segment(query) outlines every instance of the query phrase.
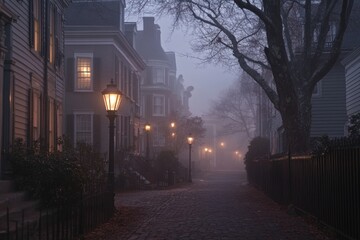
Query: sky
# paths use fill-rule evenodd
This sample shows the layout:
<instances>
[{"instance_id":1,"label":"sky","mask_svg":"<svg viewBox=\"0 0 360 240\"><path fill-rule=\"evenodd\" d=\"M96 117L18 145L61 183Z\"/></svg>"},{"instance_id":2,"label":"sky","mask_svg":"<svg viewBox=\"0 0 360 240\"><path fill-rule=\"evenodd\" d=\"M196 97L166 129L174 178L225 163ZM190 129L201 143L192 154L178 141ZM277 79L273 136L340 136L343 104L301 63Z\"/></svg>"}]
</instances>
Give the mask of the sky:
<instances>
[{"instance_id":1,"label":"sky","mask_svg":"<svg viewBox=\"0 0 360 240\"><path fill-rule=\"evenodd\" d=\"M188 56L193 56L197 53L192 52L190 44L191 39L191 35L180 29L172 32L171 24L172 20L164 17L160 18L155 17L155 23L160 26L161 34L162 46L165 51L171 51L175 52L177 64L177 76L181 74L183 75L185 88L189 86L193 86L192 96L189 101L190 110L194 116L201 116L207 113L211 105L212 101L218 99L219 95L233 83L236 78L236 74L221 66L212 64L200 64L200 60L195 59L191 57L185 57ZM138 22L138 29L142 30L143 28L142 22Z\"/></svg>"}]
</instances>

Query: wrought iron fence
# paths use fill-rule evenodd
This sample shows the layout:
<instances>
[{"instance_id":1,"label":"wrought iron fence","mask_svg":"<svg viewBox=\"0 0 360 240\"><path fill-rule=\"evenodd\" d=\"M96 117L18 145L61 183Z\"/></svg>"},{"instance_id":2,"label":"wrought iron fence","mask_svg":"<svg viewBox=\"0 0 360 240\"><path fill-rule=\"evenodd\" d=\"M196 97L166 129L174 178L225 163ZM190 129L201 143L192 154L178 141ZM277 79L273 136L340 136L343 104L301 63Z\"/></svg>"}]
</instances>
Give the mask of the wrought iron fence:
<instances>
[{"instance_id":1,"label":"wrought iron fence","mask_svg":"<svg viewBox=\"0 0 360 240\"><path fill-rule=\"evenodd\" d=\"M113 206L114 197L112 192L101 192L103 193L90 194L82 197L77 204L69 205L60 205L55 208L44 210L39 209L39 212L27 215L25 211L21 211L21 216L12 216L7 210L7 216L6 220L7 228L6 232L0 239L9 240L71 240L88 232L100 224L105 222L112 216L114 211Z\"/></svg>"},{"instance_id":2,"label":"wrought iron fence","mask_svg":"<svg viewBox=\"0 0 360 240\"><path fill-rule=\"evenodd\" d=\"M314 216L321 222L333 228L341 235L349 239L360 239L360 146L347 144L339 140L337 144L331 145L324 154L303 156L287 156L258 160L247 163L247 169L249 182L255 185L266 193L269 197L278 202L284 204L292 204L297 208Z\"/></svg>"}]
</instances>

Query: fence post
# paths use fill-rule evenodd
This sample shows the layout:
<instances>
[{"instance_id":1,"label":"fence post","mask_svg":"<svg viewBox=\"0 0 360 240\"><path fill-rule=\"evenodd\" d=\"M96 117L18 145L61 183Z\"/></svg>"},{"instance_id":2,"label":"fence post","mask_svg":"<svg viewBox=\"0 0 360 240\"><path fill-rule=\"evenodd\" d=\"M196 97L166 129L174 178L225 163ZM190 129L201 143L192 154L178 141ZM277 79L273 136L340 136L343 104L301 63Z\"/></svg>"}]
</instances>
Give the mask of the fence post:
<instances>
[{"instance_id":1,"label":"fence post","mask_svg":"<svg viewBox=\"0 0 360 240\"><path fill-rule=\"evenodd\" d=\"M292 170L291 153L291 148L289 143L288 148L288 203L291 204L292 204L293 200L292 202Z\"/></svg>"}]
</instances>

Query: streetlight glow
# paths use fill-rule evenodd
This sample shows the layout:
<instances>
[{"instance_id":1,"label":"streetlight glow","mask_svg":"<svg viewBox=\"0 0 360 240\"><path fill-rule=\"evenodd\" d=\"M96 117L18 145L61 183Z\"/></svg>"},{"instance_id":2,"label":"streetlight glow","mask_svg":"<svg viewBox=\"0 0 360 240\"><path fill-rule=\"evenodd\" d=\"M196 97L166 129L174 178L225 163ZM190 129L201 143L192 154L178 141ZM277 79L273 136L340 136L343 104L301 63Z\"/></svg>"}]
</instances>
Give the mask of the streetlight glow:
<instances>
[{"instance_id":1,"label":"streetlight glow","mask_svg":"<svg viewBox=\"0 0 360 240\"><path fill-rule=\"evenodd\" d=\"M106 89L103 90L102 93L106 111L111 112L116 112L118 109L120 105L122 99L122 95L121 91L117 88L116 84L113 83L113 80L111 80L111 83L107 85Z\"/></svg>"},{"instance_id":2,"label":"streetlight glow","mask_svg":"<svg viewBox=\"0 0 360 240\"><path fill-rule=\"evenodd\" d=\"M108 180L108 184L109 190L113 195L112 203L114 209L114 152L114 131L115 127L114 123L116 116L116 112L119 108L122 97L122 92L118 89L116 84L114 84L112 79L111 78L111 83L107 85L107 87L100 93L102 93L106 111L108 112L107 116L109 120L109 161Z\"/></svg>"},{"instance_id":3,"label":"streetlight glow","mask_svg":"<svg viewBox=\"0 0 360 240\"><path fill-rule=\"evenodd\" d=\"M187 136L187 140L189 147L189 165L188 180L190 182L192 182L191 169L191 164L192 166L191 159L191 150L192 144L194 140L194 139L191 135L190 133L188 137Z\"/></svg>"}]
</instances>

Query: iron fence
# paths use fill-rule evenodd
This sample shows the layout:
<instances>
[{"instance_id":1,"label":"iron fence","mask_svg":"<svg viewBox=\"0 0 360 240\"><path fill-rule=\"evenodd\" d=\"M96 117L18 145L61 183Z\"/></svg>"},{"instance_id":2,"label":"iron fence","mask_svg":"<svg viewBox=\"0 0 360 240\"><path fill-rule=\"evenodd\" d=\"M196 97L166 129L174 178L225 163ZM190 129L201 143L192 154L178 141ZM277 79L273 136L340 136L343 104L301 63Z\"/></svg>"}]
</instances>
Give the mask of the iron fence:
<instances>
[{"instance_id":1,"label":"iron fence","mask_svg":"<svg viewBox=\"0 0 360 240\"><path fill-rule=\"evenodd\" d=\"M314 216L321 222L333 228L342 236L349 239L360 239L360 149L359 145L349 145L339 142L339 144L330 146L325 153L317 155L299 156L286 156L252 161L247 163L247 169L249 182L255 185L263 191L274 200L283 204L292 204L297 208Z\"/></svg>"},{"instance_id":2,"label":"iron fence","mask_svg":"<svg viewBox=\"0 0 360 240\"><path fill-rule=\"evenodd\" d=\"M114 210L114 195L110 192L104 192L102 193L91 194L82 196L78 203L70 205L60 205L54 208L45 210L40 209L39 211L27 214L24 209L21 211L20 216L11 215L7 209L7 220L6 234L1 236L0 238L4 240L70 240L83 235L102 223L106 222L113 214Z\"/></svg>"}]
</instances>

